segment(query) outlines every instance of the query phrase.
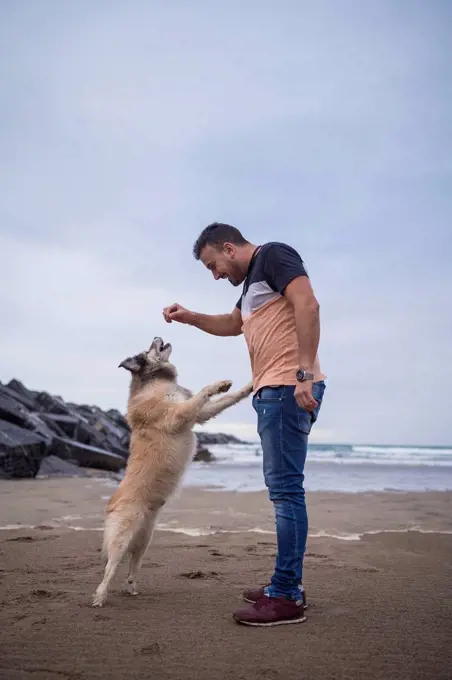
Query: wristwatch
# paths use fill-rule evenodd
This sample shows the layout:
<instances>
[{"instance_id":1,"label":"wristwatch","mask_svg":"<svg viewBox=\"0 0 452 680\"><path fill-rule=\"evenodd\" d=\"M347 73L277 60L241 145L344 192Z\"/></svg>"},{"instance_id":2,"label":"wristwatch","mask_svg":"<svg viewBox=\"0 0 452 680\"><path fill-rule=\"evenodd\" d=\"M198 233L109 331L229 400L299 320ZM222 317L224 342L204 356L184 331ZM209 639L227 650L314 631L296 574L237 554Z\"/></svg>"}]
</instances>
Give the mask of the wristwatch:
<instances>
[{"instance_id":1,"label":"wristwatch","mask_svg":"<svg viewBox=\"0 0 452 680\"><path fill-rule=\"evenodd\" d=\"M304 382L310 380L314 380L314 374L306 371L303 369L299 369L296 374L296 380L300 382Z\"/></svg>"}]
</instances>

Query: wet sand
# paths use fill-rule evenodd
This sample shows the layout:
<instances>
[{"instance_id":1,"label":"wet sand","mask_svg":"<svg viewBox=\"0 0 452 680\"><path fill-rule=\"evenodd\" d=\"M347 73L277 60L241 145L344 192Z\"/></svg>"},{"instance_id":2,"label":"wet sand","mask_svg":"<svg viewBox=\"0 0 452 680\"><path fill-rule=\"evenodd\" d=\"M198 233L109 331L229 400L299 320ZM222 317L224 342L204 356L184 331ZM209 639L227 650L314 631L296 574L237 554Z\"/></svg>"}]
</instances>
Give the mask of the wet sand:
<instances>
[{"instance_id":1,"label":"wet sand","mask_svg":"<svg viewBox=\"0 0 452 680\"><path fill-rule=\"evenodd\" d=\"M103 506L113 487L111 480L87 478L0 482L0 524L4 527L0 534L0 677L7 679L179 679L266 678L288 680L304 678L337 679L449 679L452 674L452 605L450 595L452 572L452 493L399 494L395 493L357 494L309 493L310 532L304 580L310 605L305 624L255 630L235 624L231 615L241 604L241 589L266 582L274 565L275 541L272 508L265 493L228 493L184 488L162 513L160 527L144 560L137 598L121 593L126 566L122 565L105 607L99 610L90 607L92 593L102 577L100 549Z\"/></svg>"}]
</instances>

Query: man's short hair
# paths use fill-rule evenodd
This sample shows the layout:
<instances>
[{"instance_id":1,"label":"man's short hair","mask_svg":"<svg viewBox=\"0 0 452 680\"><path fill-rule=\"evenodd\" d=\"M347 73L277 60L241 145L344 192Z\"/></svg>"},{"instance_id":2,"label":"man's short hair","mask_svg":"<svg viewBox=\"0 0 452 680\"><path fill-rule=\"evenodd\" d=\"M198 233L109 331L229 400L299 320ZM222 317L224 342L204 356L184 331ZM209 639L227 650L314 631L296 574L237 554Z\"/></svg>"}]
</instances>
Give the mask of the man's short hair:
<instances>
[{"instance_id":1,"label":"man's short hair","mask_svg":"<svg viewBox=\"0 0 452 680\"><path fill-rule=\"evenodd\" d=\"M248 242L237 228L228 224L215 222L206 227L201 233L194 244L193 249L193 254L195 259L199 260L203 249L209 245L220 248L227 242L232 243L239 246L246 245Z\"/></svg>"}]
</instances>

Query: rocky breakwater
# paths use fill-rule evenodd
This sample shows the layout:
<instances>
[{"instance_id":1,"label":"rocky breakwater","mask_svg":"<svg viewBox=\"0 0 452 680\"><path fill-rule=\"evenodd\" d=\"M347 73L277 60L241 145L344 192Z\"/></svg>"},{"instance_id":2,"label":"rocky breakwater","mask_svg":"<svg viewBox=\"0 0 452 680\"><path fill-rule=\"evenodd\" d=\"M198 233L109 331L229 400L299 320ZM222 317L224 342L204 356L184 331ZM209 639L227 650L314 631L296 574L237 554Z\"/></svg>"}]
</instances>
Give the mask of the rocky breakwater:
<instances>
[{"instance_id":1,"label":"rocky breakwater","mask_svg":"<svg viewBox=\"0 0 452 680\"><path fill-rule=\"evenodd\" d=\"M130 430L123 414L114 409L103 411L98 406L76 404L64 401L60 396L54 396L47 393L28 389L19 381L14 379L5 385L0 382L0 477L5 479L55 475L87 475L89 470L102 470L118 474L126 466L129 453ZM215 459L207 447L213 444L241 443L235 437L225 434L197 433L197 451L193 460L210 462Z\"/></svg>"}]
</instances>

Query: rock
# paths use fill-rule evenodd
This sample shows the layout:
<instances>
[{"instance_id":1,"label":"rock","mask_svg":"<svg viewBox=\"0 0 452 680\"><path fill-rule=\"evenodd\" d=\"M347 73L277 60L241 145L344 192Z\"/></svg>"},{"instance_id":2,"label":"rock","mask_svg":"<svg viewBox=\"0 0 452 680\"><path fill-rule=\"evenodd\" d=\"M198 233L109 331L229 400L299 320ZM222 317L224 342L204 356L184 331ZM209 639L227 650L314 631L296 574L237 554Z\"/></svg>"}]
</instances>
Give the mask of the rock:
<instances>
[{"instance_id":1,"label":"rock","mask_svg":"<svg viewBox=\"0 0 452 680\"><path fill-rule=\"evenodd\" d=\"M110 410L106 412L106 415L118 425L122 428L126 430L130 430L129 426L125 417L125 416L115 409L110 409Z\"/></svg>"},{"instance_id":2,"label":"rock","mask_svg":"<svg viewBox=\"0 0 452 680\"><path fill-rule=\"evenodd\" d=\"M212 462L217 459L216 458L208 449L204 448L198 448L198 449L193 457L193 461L196 462Z\"/></svg>"},{"instance_id":3,"label":"rock","mask_svg":"<svg viewBox=\"0 0 452 680\"><path fill-rule=\"evenodd\" d=\"M18 401L10 396L8 394L2 385L0 388L0 418L16 425L22 427L27 423L29 411Z\"/></svg>"},{"instance_id":4,"label":"rock","mask_svg":"<svg viewBox=\"0 0 452 680\"><path fill-rule=\"evenodd\" d=\"M111 452L106 451L102 449L87 445L65 438L55 437L53 441L50 453L64 460L76 460L80 466L85 467L102 469L116 472L125 467L126 463L125 459L121 456Z\"/></svg>"},{"instance_id":5,"label":"rock","mask_svg":"<svg viewBox=\"0 0 452 680\"><path fill-rule=\"evenodd\" d=\"M48 445L50 445L54 433L42 419L40 414L34 412L30 412L25 406L14 398L8 395L3 384L0 388L0 418L25 429L31 430L45 439Z\"/></svg>"},{"instance_id":6,"label":"rock","mask_svg":"<svg viewBox=\"0 0 452 680\"><path fill-rule=\"evenodd\" d=\"M64 404L68 414L54 412L41 414L43 419L54 429L56 424L59 430L58 435L64 438L68 438L88 446L93 446L120 455L124 458L128 458L129 433L118 427L115 423L110 421L103 412L95 407L79 406L72 404ZM63 405L59 403L57 408ZM52 404L52 409L56 406Z\"/></svg>"},{"instance_id":7,"label":"rock","mask_svg":"<svg viewBox=\"0 0 452 680\"><path fill-rule=\"evenodd\" d=\"M61 398L52 396L45 392L39 392L36 397L36 400L39 406L40 410L50 414L70 415L70 410Z\"/></svg>"},{"instance_id":8,"label":"rock","mask_svg":"<svg viewBox=\"0 0 452 680\"><path fill-rule=\"evenodd\" d=\"M53 429L49 427L47 423L42 419L42 414L34 413L28 413L27 421L24 426L44 438L49 448L51 444L53 439L53 438L58 432L55 433Z\"/></svg>"},{"instance_id":9,"label":"rock","mask_svg":"<svg viewBox=\"0 0 452 680\"><path fill-rule=\"evenodd\" d=\"M49 418L50 414L43 413L39 413L39 419L45 424L45 425L54 437L56 435L62 437L66 436L64 431L62 430L54 419L50 417Z\"/></svg>"},{"instance_id":10,"label":"rock","mask_svg":"<svg viewBox=\"0 0 452 680\"><path fill-rule=\"evenodd\" d=\"M108 415L96 407L81 406L77 409L83 413L91 427L98 437L102 437L102 444L99 440L99 446L118 453L119 455L128 456L128 450L130 439L130 430L126 422L126 428L122 425L119 419L112 420Z\"/></svg>"},{"instance_id":11,"label":"rock","mask_svg":"<svg viewBox=\"0 0 452 680\"><path fill-rule=\"evenodd\" d=\"M42 460L40 466L37 476L39 478L51 476L56 476L85 477L89 476L85 470L74 463L64 460L53 455L49 455Z\"/></svg>"},{"instance_id":12,"label":"rock","mask_svg":"<svg viewBox=\"0 0 452 680\"><path fill-rule=\"evenodd\" d=\"M235 444L244 444L245 442L232 435L220 433L196 432L197 437L199 444L204 445L215 445L220 444L224 445Z\"/></svg>"},{"instance_id":13,"label":"rock","mask_svg":"<svg viewBox=\"0 0 452 680\"><path fill-rule=\"evenodd\" d=\"M50 413L41 413L41 417L52 429L56 424L55 433L60 435L76 439L77 430L80 420L76 417L69 415Z\"/></svg>"},{"instance_id":14,"label":"rock","mask_svg":"<svg viewBox=\"0 0 452 680\"><path fill-rule=\"evenodd\" d=\"M47 454L48 450L48 446L45 440L40 436L32 432L7 421L0 420L0 469L4 478L30 478L35 477L38 471L42 460Z\"/></svg>"},{"instance_id":15,"label":"rock","mask_svg":"<svg viewBox=\"0 0 452 680\"><path fill-rule=\"evenodd\" d=\"M4 391L25 406L28 410L33 411L37 411L36 397L33 393L24 386L20 381L13 379L6 386L2 386Z\"/></svg>"}]
</instances>

